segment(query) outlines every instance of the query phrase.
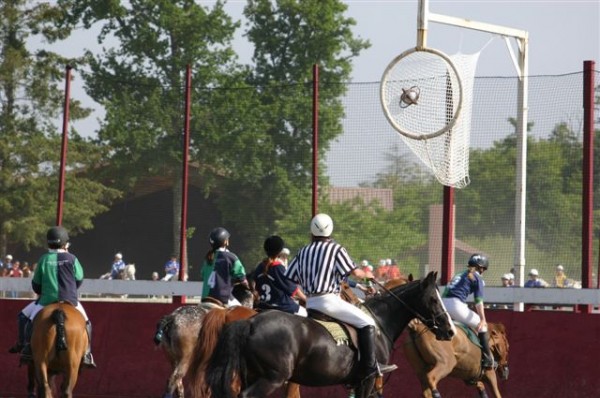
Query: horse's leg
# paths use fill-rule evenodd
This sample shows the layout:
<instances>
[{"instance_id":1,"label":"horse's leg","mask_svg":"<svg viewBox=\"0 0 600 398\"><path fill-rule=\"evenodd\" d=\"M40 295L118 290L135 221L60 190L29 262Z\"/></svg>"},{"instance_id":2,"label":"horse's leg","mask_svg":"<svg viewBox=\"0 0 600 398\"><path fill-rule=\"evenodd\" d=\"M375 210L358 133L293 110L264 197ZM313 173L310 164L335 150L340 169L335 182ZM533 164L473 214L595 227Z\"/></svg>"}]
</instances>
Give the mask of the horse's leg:
<instances>
[{"instance_id":1,"label":"horse's leg","mask_svg":"<svg viewBox=\"0 0 600 398\"><path fill-rule=\"evenodd\" d=\"M286 382L286 387L285 398L300 398L300 385L295 383L290 382Z\"/></svg>"},{"instance_id":2,"label":"horse's leg","mask_svg":"<svg viewBox=\"0 0 600 398\"><path fill-rule=\"evenodd\" d=\"M263 398L268 396L281 387L285 382L285 380L269 380L263 377L264 378L259 378L256 382L240 393L239 398Z\"/></svg>"},{"instance_id":3,"label":"horse's leg","mask_svg":"<svg viewBox=\"0 0 600 398\"><path fill-rule=\"evenodd\" d=\"M27 363L28 377L28 383L27 387L28 393L28 398L35 398L35 389L36 385L35 380L35 372L34 367L32 362Z\"/></svg>"},{"instance_id":4,"label":"horse's leg","mask_svg":"<svg viewBox=\"0 0 600 398\"><path fill-rule=\"evenodd\" d=\"M489 397L485 388L484 384L481 382L477 382L476 387L478 389L479 397L482 398L489 398Z\"/></svg>"},{"instance_id":5,"label":"horse's leg","mask_svg":"<svg viewBox=\"0 0 600 398\"><path fill-rule=\"evenodd\" d=\"M36 381L38 385L38 398L52 398L52 394L51 387L48 376L46 363L42 361L39 362L42 362L36 365L35 366Z\"/></svg>"},{"instance_id":6,"label":"horse's leg","mask_svg":"<svg viewBox=\"0 0 600 398\"><path fill-rule=\"evenodd\" d=\"M66 360L69 361L65 364L66 368L63 377L61 385L61 394L62 398L73 398L73 391L77 382L80 367L83 355L81 352L85 350L72 350L67 353L65 353L67 357Z\"/></svg>"},{"instance_id":7,"label":"horse's leg","mask_svg":"<svg viewBox=\"0 0 600 398\"><path fill-rule=\"evenodd\" d=\"M498 385L496 374L496 373L493 369L489 369L484 372L483 379L484 383L488 386L489 386L492 391L494 397L497 398L501 398L501 394L499 390ZM488 397L484 397L483 395L480 397L486 398ZM485 387L483 391L485 392Z\"/></svg>"}]
</instances>

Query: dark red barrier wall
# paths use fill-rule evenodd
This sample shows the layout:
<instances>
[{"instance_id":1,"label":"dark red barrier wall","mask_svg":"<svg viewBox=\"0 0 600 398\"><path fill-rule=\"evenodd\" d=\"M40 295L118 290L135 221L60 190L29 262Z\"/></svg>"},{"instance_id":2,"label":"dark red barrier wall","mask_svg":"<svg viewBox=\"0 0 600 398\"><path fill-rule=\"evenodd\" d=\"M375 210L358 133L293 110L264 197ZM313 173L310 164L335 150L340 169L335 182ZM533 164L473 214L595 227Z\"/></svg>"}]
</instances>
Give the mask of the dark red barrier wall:
<instances>
[{"instance_id":1,"label":"dark red barrier wall","mask_svg":"<svg viewBox=\"0 0 600 398\"><path fill-rule=\"evenodd\" d=\"M508 311L488 311L489 321L504 323L508 330L510 345L510 379L500 385L504 397L600 397L600 316L560 312L538 312L516 313ZM152 341L156 323L163 315L172 311L177 306L169 304L139 304L86 302L85 306L94 326L93 352L99 368L95 370L83 370L76 388L76 397L161 397L169 371L169 366L162 352L156 349ZM0 397L24 397L26 390L26 368L17 368L18 358L6 351L16 338L16 314L27 303L23 301L0 300L0 340L2 344L0 348ZM394 354L394 361L400 368L391 376L385 389L387 398L419 397L419 383L402 356L402 342L398 341ZM476 395L474 390L455 380L447 379L440 383L440 390L445 398L462 398ZM303 396L311 398L327 397L331 398L347 396L341 386L327 388L303 388Z\"/></svg>"}]
</instances>

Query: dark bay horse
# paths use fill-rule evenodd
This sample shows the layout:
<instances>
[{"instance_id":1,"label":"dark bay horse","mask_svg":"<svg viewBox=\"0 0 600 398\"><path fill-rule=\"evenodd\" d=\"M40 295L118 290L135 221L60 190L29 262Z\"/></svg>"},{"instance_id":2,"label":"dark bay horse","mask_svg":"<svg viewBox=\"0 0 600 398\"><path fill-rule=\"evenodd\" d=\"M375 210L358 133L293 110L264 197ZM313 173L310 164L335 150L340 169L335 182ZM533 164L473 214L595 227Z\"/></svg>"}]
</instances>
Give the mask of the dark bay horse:
<instances>
[{"instance_id":1,"label":"dark bay horse","mask_svg":"<svg viewBox=\"0 0 600 398\"><path fill-rule=\"evenodd\" d=\"M338 345L326 329L314 320L278 311L266 311L246 320L236 321L224 327L206 371L206 379L214 397L231 398L237 393L231 388L234 378L239 376L242 383L240 396L246 398L260 398L268 396L287 381L309 386L322 386L342 384L354 386L357 398L367 398L371 392L371 388L362 386L358 374L359 365L357 351L351 344ZM432 272L424 279L393 287L383 294L367 299L363 307L372 314L381 332L377 339L377 355L380 362L387 363L394 342L400 335L411 319L418 318L434 331L438 339L451 339L454 333L454 326L441 300L436 285L437 274Z\"/></svg>"},{"instance_id":2,"label":"dark bay horse","mask_svg":"<svg viewBox=\"0 0 600 398\"><path fill-rule=\"evenodd\" d=\"M247 319L257 314L255 310L243 307L232 307L234 308L213 309L203 318L203 323L198 335L198 341L203 343L196 345L188 374L192 388L193 398L211 398L211 392L206 383L205 378L205 374L208 362L217 344L218 339L224 325L242 319ZM287 383L285 397L288 398L300 398L300 394L299 385L292 383ZM240 380L236 378L233 382L233 387L234 391L239 391L241 384Z\"/></svg>"},{"instance_id":3,"label":"dark bay horse","mask_svg":"<svg viewBox=\"0 0 600 398\"><path fill-rule=\"evenodd\" d=\"M477 387L480 398L488 398L485 385L490 388L496 398L501 398L496 376L496 370L503 380L508 378L508 353L509 345L504 325L500 323L488 323L488 328L490 335L490 347L498 366L497 370L489 369L482 372L481 363L482 355L481 348L473 343L461 327L452 341L439 341L429 332L425 326L414 321L409 326L410 335L405 343L404 352L409 362L416 372L421 384L424 397L440 398L441 395L437 389L438 382L448 376L458 378Z\"/></svg>"},{"instance_id":4,"label":"dark bay horse","mask_svg":"<svg viewBox=\"0 0 600 398\"><path fill-rule=\"evenodd\" d=\"M183 379L187 372L190 365L193 353L198 341L198 334L202 326L204 318L209 311L216 308L225 309L222 305L207 302L196 305L187 305L179 307L169 314L164 316L158 323L154 339L155 344L163 350L172 368L163 397L170 398L176 395L180 398L184 398L184 386ZM246 286L241 283L234 286L233 294L244 307L253 308L255 298L252 291ZM241 309L231 314L231 319L239 319L235 317L244 313Z\"/></svg>"},{"instance_id":5,"label":"dark bay horse","mask_svg":"<svg viewBox=\"0 0 600 398\"><path fill-rule=\"evenodd\" d=\"M54 303L46 306L38 313L33 321L31 343L33 361L28 366L33 367L33 372L29 372L30 376L34 373L38 398L52 398L53 380L56 375L62 374L62 382L60 387L61 397L71 397L79 375L83 357L89 344L83 315L73 306L67 303ZM30 379L29 386L33 388L33 383ZM34 396L31 389L28 396Z\"/></svg>"}]
</instances>

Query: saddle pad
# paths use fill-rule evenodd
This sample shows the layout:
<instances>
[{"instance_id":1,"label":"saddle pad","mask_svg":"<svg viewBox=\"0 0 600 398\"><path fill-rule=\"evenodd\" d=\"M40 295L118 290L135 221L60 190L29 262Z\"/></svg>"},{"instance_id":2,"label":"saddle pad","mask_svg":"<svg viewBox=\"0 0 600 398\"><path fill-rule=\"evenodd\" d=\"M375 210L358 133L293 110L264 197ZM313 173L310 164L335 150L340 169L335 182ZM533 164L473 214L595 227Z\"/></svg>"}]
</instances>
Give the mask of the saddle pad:
<instances>
[{"instance_id":1,"label":"saddle pad","mask_svg":"<svg viewBox=\"0 0 600 398\"><path fill-rule=\"evenodd\" d=\"M330 333L337 345L348 345L350 340L346 329L342 327L339 323L335 322L324 321L319 319L311 318L320 324Z\"/></svg>"},{"instance_id":2,"label":"saddle pad","mask_svg":"<svg viewBox=\"0 0 600 398\"><path fill-rule=\"evenodd\" d=\"M469 327L465 324L460 322L454 321L454 324L461 329L472 343L481 348L481 345L478 337L474 331Z\"/></svg>"}]
</instances>

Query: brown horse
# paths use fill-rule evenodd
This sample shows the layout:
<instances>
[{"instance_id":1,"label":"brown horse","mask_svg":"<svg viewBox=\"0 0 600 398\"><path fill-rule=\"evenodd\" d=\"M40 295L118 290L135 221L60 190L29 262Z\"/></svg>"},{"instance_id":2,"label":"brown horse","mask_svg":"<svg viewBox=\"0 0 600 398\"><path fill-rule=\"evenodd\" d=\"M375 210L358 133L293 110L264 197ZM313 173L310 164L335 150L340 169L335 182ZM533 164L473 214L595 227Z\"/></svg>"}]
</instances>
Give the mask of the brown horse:
<instances>
[{"instance_id":1,"label":"brown horse","mask_svg":"<svg viewBox=\"0 0 600 398\"><path fill-rule=\"evenodd\" d=\"M501 398L496 376L496 370L502 379L508 379L508 355L509 345L504 325L500 323L488 323L488 328L490 335L490 347L495 360L498 364L498 368L482 370L481 365L482 353L481 348L470 340L463 328L459 328L456 336L450 341L439 341L423 324L413 321L409 326L409 338L405 341L404 352L409 362L416 372L421 384L424 397L440 398L441 396L437 388L438 382L447 376L458 378L471 385L475 385L481 398L487 398L486 385L493 391L493 397Z\"/></svg>"},{"instance_id":2,"label":"brown horse","mask_svg":"<svg viewBox=\"0 0 600 398\"><path fill-rule=\"evenodd\" d=\"M60 391L62 397L71 397L79 375L83 357L89 344L86 329L86 321L80 312L73 305L66 303L55 303L46 306L37 314L33 322L31 345L33 362L28 365L33 368L34 372L29 372L30 376L34 373L38 392L38 398L52 398L53 378L59 374L63 375ZM29 386L33 389L33 383L30 379ZM30 396L34 395L31 390Z\"/></svg>"},{"instance_id":3,"label":"brown horse","mask_svg":"<svg viewBox=\"0 0 600 398\"><path fill-rule=\"evenodd\" d=\"M225 324L233 322L237 320L250 318L258 313L255 310L243 307L234 307L227 309L215 309L211 311L205 316L202 326L198 335L198 341L202 341L202 344L197 344L193 354L193 358L191 364L189 374L193 388L193 396L196 398L210 398L211 394L205 382L204 376L208 362L216 346L219 335ZM285 397L288 398L300 398L300 385L292 383L287 383ZM241 382L236 380L235 390L239 392L241 388Z\"/></svg>"}]
</instances>

